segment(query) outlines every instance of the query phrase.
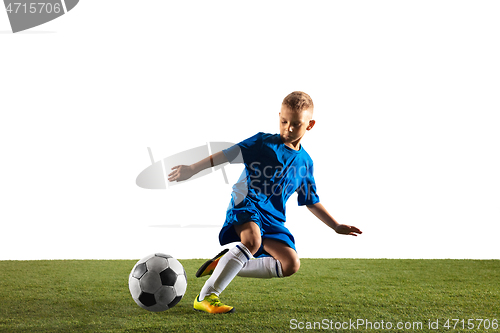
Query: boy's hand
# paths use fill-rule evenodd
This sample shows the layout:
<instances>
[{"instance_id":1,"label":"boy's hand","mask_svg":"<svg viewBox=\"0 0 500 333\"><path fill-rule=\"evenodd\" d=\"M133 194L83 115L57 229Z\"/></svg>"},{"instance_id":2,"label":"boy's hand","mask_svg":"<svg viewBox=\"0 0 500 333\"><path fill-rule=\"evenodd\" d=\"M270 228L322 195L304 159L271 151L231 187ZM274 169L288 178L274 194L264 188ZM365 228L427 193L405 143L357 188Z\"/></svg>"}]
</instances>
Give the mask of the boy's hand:
<instances>
[{"instance_id":1,"label":"boy's hand","mask_svg":"<svg viewBox=\"0 0 500 333\"><path fill-rule=\"evenodd\" d=\"M362 234L362 231L360 230L356 227L343 224L340 224L336 226L335 231L339 234L343 234L348 235L357 236L357 234Z\"/></svg>"},{"instance_id":2,"label":"boy's hand","mask_svg":"<svg viewBox=\"0 0 500 333\"><path fill-rule=\"evenodd\" d=\"M355 236L362 233L357 227L341 224L338 223L328 212L321 203L317 203L312 205L307 205L308 209L317 217L327 225L334 230L339 234L342 234Z\"/></svg>"},{"instance_id":3,"label":"boy's hand","mask_svg":"<svg viewBox=\"0 0 500 333\"><path fill-rule=\"evenodd\" d=\"M186 165L179 165L172 168L173 171L168 175L168 181L172 182L175 181L183 181L188 179L199 172L208 168L216 166L224 163L229 162L222 150L221 152L216 153L205 158L198 162L188 166Z\"/></svg>"},{"instance_id":4,"label":"boy's hand","mask_svg":"<svg viewBox=\"0 0 500 333\"><path fill-rule=\"evenodd\" d=\"M168 181L172 182L175 181L183 181L188 179L194 175L195 173L194 169L192 166L182 165L178 165L180 166L175 166L171 169L173 170L168 176Z\"/></svg>"}]
</instances>

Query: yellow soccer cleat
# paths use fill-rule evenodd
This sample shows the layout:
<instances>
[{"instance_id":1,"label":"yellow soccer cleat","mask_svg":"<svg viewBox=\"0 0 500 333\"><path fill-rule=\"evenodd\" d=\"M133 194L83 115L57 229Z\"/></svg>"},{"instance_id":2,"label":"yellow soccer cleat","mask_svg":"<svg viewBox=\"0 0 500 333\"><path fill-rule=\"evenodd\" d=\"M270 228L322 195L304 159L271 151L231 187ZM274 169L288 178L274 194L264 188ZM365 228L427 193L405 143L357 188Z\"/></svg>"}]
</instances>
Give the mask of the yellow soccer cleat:
<instances>
[{"instance_id":1,"label":"yellow soccer cleat","mask_svg":"<svg viewBox=\"0 0 500 333\"><path fill-rule=\"evenodd\" d=\"M231 313L235 312L234 307L225 305L219 300L218 296L212 293L211 295L207 296L201 301L199 299L199 295L195 298L194 303L194 309L198 311L202 311L207 312L213 314L227 313Z\"/></svg>"},{"instance_id":2,"label":"yellow soccer cleat","mask_svg":"<svg viewBox=\"0 0 500 333\"><path fill-rule=\"evenodd\" d=\"M212 274L220 259L224 254L228 252L228 249L225 249L218 254L214 257L214 258L207 261L202 265L196 273L196 278Z\"/></svg>"}]
</instances>

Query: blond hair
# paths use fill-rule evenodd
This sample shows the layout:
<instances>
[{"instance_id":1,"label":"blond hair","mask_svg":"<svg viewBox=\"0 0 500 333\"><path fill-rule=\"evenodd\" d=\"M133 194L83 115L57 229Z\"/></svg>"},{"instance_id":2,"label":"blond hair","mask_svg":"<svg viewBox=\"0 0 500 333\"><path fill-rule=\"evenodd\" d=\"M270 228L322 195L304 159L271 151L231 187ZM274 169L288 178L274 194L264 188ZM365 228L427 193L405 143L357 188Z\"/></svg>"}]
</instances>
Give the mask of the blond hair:
<instances>
[{"instance_id":1,"label":"blond hair","mask_svg":"<svg viewBox=\"0 0 500 333\"><path fill-rule=\"evenodd\" d=\"M309 109L312 111L314 107L313 102L310 96L304 92L298 91L294 91L285 97L281 105L287 106L291 110L297 112Z\"/></svg>"}]
</instances>

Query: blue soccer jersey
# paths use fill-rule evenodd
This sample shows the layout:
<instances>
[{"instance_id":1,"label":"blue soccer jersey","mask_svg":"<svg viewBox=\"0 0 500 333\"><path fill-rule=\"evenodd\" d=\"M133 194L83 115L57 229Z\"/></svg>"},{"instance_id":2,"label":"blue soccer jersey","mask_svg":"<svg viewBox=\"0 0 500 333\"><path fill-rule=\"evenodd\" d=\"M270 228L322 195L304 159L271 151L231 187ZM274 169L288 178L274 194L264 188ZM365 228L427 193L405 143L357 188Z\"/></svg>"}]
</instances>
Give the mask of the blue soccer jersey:
<instances>
[{"instance_id":1,"label":"blue soccer jersey","mask_svg":"<svg viewBox=\"0 0 500 333\"><path fill-rule=\"evenodd\" d=\"M271 238L283 242L295 250L294 238L284 225L286 218L286 202L293 193L297 193L297 200L299 205L308 205L318 203L319 198L316 192L316 186L313 175L313 161L301 145L300 150L294 150L284 144L279 134L259 133L223 151L230 163L243 163L245 167L241 176L234 186L230 203L226 213L226 221L219 235L221 246L232 242L241 241L232 226L252 221L259 225L262 238Z\"/></svg>"}]
</instances>

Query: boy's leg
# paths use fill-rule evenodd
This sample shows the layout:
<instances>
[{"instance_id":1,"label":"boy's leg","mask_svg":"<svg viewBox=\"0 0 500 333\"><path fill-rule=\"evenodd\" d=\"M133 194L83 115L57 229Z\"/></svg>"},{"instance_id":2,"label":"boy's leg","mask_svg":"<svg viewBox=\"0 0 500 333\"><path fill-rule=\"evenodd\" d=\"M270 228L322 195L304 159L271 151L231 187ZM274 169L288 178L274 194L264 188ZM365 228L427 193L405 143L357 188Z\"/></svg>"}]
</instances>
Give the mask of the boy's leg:
<instances>
[{"instance_id":1,"label":"boy's leg","mask_svg":"<svg viewBox=\"0 0 500 333\"><path fill-rule=\"evenodd\" d=\"M235 225L234 228L236 232L239 236L242 244L252 253L252 255L258 251L261 245L262 240L261 235L260 227L254 222L248 222L241 225Z\"/></svg>"},{"instance_id":2,"label":"boy's leg","mask_svg":"<svg viewBox=\"0 0 500 333\"><path fill-rule=\"evenodd\" d=\"M219 261L214 271L203 287L197 300L203 300L212 294L219 295L227 286L238 273L244 265L260 247L261 239L259 226L253 222L248 222L242 225L235 226L236 232L240 235L241 242L227 252ZM210 312L202 308L201 307L200 310Z\"/></svg>"},{"instance_id":3,"label":"boy's leg","mask_svg":"<svg viewBox=\"0 0 500 333\"><path fill-rule=\"evenodd\" d=\"M243 267L237 275L241 277L262 278L270 278L283 277L281 262L272 257L260 257L247 261Z\"/></svg>"},{"instance_id":4,"label":"boy's leg","mask_svg":"<svg viewBox=\"0 0 500 333\"><path fill-rule=\"evenodd\" d=\"M273 239L265 238L263 241L264 250L281 263L281 265L283 276L289 276L297 272L300 267L300 261L297 252L284 243Z\"/></svg>"},{"instance_id":5,"label":"boy's leg","mask_svg":"<svg viewBox=\"0 0 500 333\"><path fill-rule=\"evenodd\" d=\"M294 250L284 243L273 239L264 238L263 242L263 246L267 253L268 253L273 257L265 257L249 260L237 275L241 277L266 278L283 277L292 275L300 268L300 262L297 254Z\"/></svg>"}]
</instances>

